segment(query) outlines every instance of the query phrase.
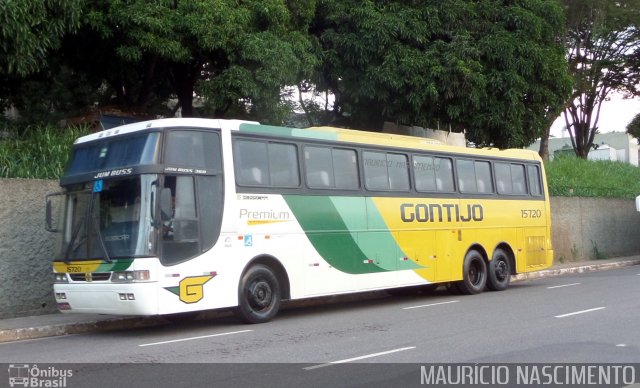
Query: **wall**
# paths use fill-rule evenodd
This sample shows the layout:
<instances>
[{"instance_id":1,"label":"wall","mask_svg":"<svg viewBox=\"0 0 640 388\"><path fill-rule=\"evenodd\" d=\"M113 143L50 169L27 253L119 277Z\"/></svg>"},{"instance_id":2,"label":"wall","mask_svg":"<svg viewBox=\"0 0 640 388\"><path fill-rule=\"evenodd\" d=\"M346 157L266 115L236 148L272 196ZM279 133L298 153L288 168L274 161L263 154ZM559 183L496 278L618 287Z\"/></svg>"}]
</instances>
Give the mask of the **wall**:
<instances>
[{"instance_id":1,"label":"wall","mask_svg":"<svg viewBox=\"0 0 640 388\"><path fill-rule=\"evenodd\" d=\"M416 126L407 126L389 122L385 122L383 126L382 132L426 138L437 140L443 144L461 147L466 147L467 145L464 133L458 133L447 131L424 128Z\"/></svg>"},{"instance_id":2,"label":"wall","mask_svg":"<svg viewBox=\"0 0 640 388\"><path fill-rule=\"evenodd\" d=\"M56 235L45 231L44 227L45 211L45 194L60 190L57 181L37 180L0 179L0 296L0 318L14 316L37 315L56 311L52 290L53 279L50 258L56 242Z\"/></svg>"},{"instance_id":3,"label":"wall","mask_svg":"<svg viewBox=\"0 0 640 388\"><path fill-rule=\"evenodd\" d=\"M555 260L573 261L577 260L631 255L640 253L640 215L635 208L634 200L569 197L551 197L552 237L555 253Z\"/></svg>"},{"instance_id":4,"label":"wall","mask_svg":"<svg viewBox=\"0 0 640 388\"><path fill-rule=\"evenodd\" d=\"M55 311L52 287L51 259L57 235L44 231L45 194L60 190L56 181L0 179L0 296L0 318L6 317L45 314ZM596 253L609 257L630 255L640 253L640 216L632 200L555 197L551 199L553 238L556 260L571 261L592 258Z\"/></svg>"}]
</instances>

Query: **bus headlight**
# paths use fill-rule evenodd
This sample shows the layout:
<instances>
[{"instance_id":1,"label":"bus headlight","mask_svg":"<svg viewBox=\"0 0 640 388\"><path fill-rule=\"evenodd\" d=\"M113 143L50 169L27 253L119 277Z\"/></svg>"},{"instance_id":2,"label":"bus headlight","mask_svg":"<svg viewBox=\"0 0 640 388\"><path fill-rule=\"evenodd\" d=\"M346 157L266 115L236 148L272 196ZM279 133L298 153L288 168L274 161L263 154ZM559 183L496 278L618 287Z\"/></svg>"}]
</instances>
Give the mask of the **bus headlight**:
<instances>
[{"instance_id":1,"label":"bus headlight","mask_svg":"<svg viewBox=\"0 0 640 388\"><path fill-rule=\"evenodd\" d=\"M54 283L68 283L68 278L66 273L54 273Z\"/></svg>"},{"instance_id":2,"label":"bus headlight","mask_svg":"<svg viewBox=\"0 0 640 388\"><path fill-rule=\"evenodd\" d=\"M148 281L150 277L149 274L149 270L138 270L136 271L129 271L113 272L111 279L112 282L131 282L144 281Z\"/></svg>"}]
</instances>

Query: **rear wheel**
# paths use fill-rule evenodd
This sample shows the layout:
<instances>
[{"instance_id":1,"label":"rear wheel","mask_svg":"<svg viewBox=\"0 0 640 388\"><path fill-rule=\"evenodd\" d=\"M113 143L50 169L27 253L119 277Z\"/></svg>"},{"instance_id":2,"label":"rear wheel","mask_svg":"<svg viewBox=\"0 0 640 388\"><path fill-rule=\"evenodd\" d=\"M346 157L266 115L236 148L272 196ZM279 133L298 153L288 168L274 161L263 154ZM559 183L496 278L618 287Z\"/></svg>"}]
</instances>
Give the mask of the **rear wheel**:
<instances>
[{"instance_id":1,"label":"rear wheel","mask_svg":"<svg viewBox=\"0 0 640 388\"><path fill-rule=\"evenodd\" d=\"M474 250L470 250L465 257L463 267L463 280L456 283L456 286L460 292L468 295L481 293L485 287L487 279L487 268L483 256L478 252Z\"/></svg>"},{"instance_id":2,"label":"rear wheel","mask_svg":"<svg viewBox=\"0 0 640 388\"><path fill-rule=\"evenodd\" d=\"M277 278L269 267L260 264L253 266L246 271L241 280L239 288L239 304L237 310L238 316L244 321L248 323L261 323L269 321L275 316L279 309L281 297L281 290Z\"/></svg>"},{"instance_id":3,"label":"rear wheel","mask_svg":"<svg viewBox=\"0 0 640 388\"><path fill-rule=\"evenodd\" d=\"M488 269L487 287L492 290L497 291L506 290L509 286L511 274L511 267L509 258L505 252L501 249L496 249L494 253Z\"/></svg>"}]
</instances>

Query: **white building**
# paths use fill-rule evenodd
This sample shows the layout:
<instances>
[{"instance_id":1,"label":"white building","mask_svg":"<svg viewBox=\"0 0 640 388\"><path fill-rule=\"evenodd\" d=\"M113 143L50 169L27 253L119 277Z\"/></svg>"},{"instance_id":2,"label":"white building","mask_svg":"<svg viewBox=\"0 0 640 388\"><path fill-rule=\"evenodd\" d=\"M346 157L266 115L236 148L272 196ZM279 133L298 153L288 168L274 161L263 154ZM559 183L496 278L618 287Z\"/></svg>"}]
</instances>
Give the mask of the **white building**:
<instances>
[{"instance_id":1,"label":"white building","mask_svg":"<svg viewBox=\"0 0 640 388\"><path fill-rule=\"evenodd\" d=\"M635 166L639 166L639 148L637 139L626 133L618 132L611 132L609 133L596 134L594 138L594 144L597 148L590 151L588 155L588 160L608 160L619 161L629 163ZM549 138L549 155L550 159L559 154L563 154L567 153L574 154L570 137L564 137L562 138ZM539 152L540 144L540 139L527 148Z\"/></svg>"}]
</instances>

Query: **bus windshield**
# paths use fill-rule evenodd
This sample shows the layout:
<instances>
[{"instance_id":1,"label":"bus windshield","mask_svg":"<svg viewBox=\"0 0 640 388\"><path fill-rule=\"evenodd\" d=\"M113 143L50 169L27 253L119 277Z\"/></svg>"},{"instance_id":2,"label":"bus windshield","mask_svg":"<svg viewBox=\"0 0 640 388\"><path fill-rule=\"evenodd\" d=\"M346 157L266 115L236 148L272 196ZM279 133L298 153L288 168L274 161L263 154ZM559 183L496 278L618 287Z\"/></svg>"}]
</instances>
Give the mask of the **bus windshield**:
<instances>
[{"instance_id":1,"label":"bus windshield","mask_svg":"<svg viewBox=\"0 0 640 388\"><path fill-rule=\"evenodd\" d=\"M71 158L66 170L65 175L74 175L94 171L138 165L149 165L157 162L159 146L159 133L153 132L118 138L108 138L75 147Z\"/></svg>"},{"instance_id":2,"label":"bus windshield","mask_svg":"<svg viewBox=\"0 0 640 388\"><path fill-rule=\"evenodd\" d=\"M151 256L155 250L154 246L152 214L153 200L155 196L157 176L152 174L103 181L100 190L85 189L67 192L66 219L61 256L64 261L78 260L107 259L130 257Z\"/></svg>"}]
</instances>

